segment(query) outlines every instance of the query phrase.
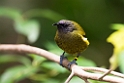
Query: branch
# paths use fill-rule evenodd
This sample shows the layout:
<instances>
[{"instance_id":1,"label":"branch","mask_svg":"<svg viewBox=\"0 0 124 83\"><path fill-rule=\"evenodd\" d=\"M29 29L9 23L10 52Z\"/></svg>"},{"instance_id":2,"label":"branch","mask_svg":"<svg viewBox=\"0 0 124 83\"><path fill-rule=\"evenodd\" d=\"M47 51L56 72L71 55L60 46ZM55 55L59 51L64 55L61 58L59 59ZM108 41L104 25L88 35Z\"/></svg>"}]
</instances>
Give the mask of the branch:
<instances>
[{"instance_id":1,"label":"branch","mask_svg":"<svg viewBox=\"0 0 124 83\"><path fill-rule=\"evenodd\" d=\"M0 52L11 52L26 53L35 54L43 57L55 62L59 64L60 60L60 57L54 54L42 49L35 47L27 45L21 44L20 45L0 44ZM84 80L85 78L85 80L87 79L100 80L98 79L101 75L102 77L102 74L94 72L95 73L88 72L89 70L93 71L102 72L110 71L109 70L101 68L95 67L84 67L78 66L74 64L71 66L71 70L74 72L72 74L74 75L69 75L72 77L68 77L67 81L68 81L75 75L79 77ZM116 83L124 83L124 74L119 73L114 71L110 72L110 74L116 75L114 76L105 76L101 81ZM69 61L65 59L64 58L63 65L63 66L68 69L67 66L68 68L68 65ZM115 76L120 76L118 77Z\"/></svg>"}]
</instances>

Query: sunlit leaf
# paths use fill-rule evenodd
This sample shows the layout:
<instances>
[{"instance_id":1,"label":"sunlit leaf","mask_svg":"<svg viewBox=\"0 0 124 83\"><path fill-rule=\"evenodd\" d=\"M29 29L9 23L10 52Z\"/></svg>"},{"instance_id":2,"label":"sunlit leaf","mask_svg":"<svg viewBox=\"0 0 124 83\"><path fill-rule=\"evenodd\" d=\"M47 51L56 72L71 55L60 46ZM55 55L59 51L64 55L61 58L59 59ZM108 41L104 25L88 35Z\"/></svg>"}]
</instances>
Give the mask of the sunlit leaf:
<instances>
[{"instance_id":1,"label":"sunlit leaf","mask_svg":"<svg viewBox=\"0 0 124 83\"><path fill-rule=\"evenodd\" d=\"M39 27L40 27L39 23L35 20L28 20L16 19L15 22L15 30L19 33L25 35L28 39L30 43L32 43L36 41L38 39L40 30Z\"/></svg>"},{"instance_id":2,"label":"sunlit leaf","mask_svg":"<svg viewBox=\"0 0 124 83\"><path fill-rule=\"evenodd\" d=\"M113 24L111 25L112 29L116 30L123 29L124 29L124 24Z\"/></svg>"},{"instance_id":3,"label":"sunlit leaf","mask_svg":"<svg viewBox=\"0 0 124 83\"><path fill-rule=\"evenodd\" d=\"M117 50L117 52L122 49L124 48L124 29L120 29L120 30L114 32L107 38L107 42L108 42L112 43Z\"/></svg>"},{"instance_id":4,"label":"sunlit leaf","mask_svg":"<svg viewBox=\"0 0 124 83\"><path fill-rule=\"evenodd\" d=\"M112 43L114 47L113 54L113 55L110 59L110 64L112 65L110 65L112 69L116 69L118 65L118 60L119 54L123 49L124 51L124 29L120 29L114 32L107 38L107 42L108 42ZM119 27L122 28L122 27L123 26Z\"/></svg>"}]
</instances>

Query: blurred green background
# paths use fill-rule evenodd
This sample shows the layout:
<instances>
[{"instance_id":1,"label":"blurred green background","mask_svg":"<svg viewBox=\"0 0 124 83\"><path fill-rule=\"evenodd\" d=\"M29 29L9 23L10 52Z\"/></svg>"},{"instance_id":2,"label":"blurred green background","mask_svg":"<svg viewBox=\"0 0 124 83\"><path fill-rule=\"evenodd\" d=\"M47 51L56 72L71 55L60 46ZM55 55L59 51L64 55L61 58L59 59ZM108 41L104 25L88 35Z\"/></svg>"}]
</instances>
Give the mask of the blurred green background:
<instances>
[{"instance_id":1,"label":"blurred green background","mask_svg":"<svg viewBox=\"0 0 124 83\"><path fill-rule=\"evenodd\" d=\"M90 42L90 44L88 48L85 52L82 53L83 57L80 58L78 62L79 65L88 66L97 66L109 68L109 58L111 57L113 50L113 46L110 44L106 42L107 37L114 31L111 28L111 24L118 23L124 23L124 0L1 0L0 3L0 43L3 44L27 44L45 49L56 54L60 55L62 52L62 50L58 48L54 41L55 31L56 33L56 28L52 26L52 24L62 19L66 19L73 20L77 22L82 26L86 33L86 36ZM28 54L28 56L22 56L27 54L12 54L0 53L0 72L1 78L3 83L51 83L51 81L54 83L61 83L68 77L69 73L67 70L65 70L57 64L54 63L50 61L32 54ZM76 78L70 83L75 83L75 81L81 82L83 81L77 78ZM23 74L19 72L22 70ZM15 75L17 77L15 77L11 75ZM56 66L58 67L56 70Z\"/></svg>"}]
</instances>

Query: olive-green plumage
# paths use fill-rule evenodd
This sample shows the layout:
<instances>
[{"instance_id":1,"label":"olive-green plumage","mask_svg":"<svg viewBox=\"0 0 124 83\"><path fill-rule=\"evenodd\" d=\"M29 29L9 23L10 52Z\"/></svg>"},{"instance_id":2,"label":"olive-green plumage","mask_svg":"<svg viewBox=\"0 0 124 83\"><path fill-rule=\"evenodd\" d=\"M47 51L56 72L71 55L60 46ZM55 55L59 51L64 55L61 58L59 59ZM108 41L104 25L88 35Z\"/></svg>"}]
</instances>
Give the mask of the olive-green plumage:
<instances>
[{"instance_id":1,"label":"olive-green plumage","mask_svg":"<svg viewBox=\"0 0 124 83\"><path fill-rule=\"evenodd\" d=\"M57 25L57 31L54 39L55 39L56 42L59 47L67 53L71 54L80 53L85 50L88 46L89 44L89 40L88 42L87 38L84 37L85 33L81 26L77 23L73 21L69 20L60 20L59 22L54 24L56 27Z\"/></svg>"}]
</instances>

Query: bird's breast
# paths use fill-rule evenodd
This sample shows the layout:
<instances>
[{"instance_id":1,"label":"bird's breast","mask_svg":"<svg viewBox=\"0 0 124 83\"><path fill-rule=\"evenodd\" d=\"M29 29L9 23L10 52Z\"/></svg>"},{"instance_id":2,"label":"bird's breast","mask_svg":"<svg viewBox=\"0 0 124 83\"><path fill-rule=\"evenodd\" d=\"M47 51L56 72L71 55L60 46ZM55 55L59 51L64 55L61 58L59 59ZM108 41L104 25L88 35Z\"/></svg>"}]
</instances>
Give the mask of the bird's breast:
<instances>
[{"instance_id":1,"label":"bird's breast","mask_svg":"<svg viewBox=\"0 0 124 83\"><path fill-rule=\"evenodd\" d=\"M83 36L76 34L67 33L65 34L56 33L55 40L57 44L61 49L70 54L80 53L81 52L87 48L88 46L87 42L83 40Z\"/></svg>"}]
</instances>

